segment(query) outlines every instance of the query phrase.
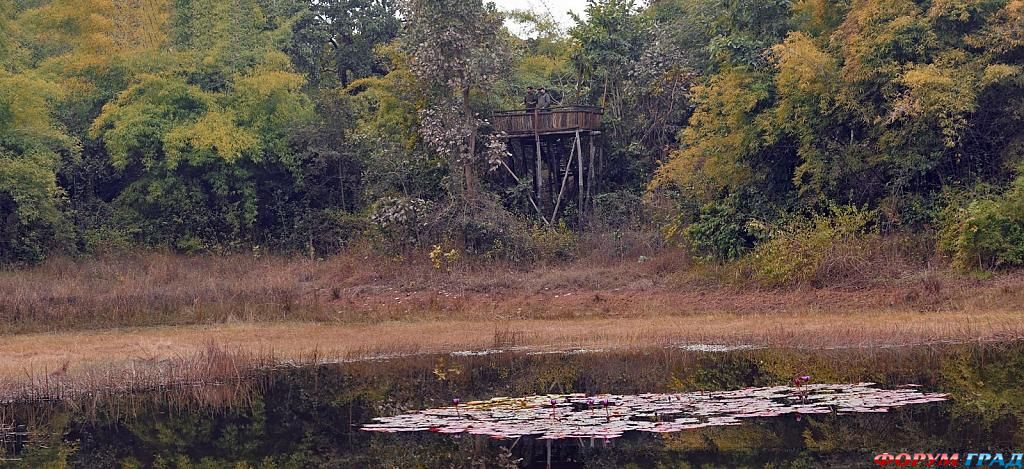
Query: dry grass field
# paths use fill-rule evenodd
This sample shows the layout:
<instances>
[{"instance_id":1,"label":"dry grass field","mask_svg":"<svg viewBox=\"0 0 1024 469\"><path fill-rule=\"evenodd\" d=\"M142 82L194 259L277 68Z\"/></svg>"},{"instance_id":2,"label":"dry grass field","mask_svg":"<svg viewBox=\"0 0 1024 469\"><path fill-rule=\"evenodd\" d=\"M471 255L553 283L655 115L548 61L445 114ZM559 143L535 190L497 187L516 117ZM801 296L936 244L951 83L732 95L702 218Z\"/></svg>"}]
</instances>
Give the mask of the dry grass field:
<instances>
[{"instance_id":1,"label":"dry grass field","mask_svg":"<svg viewBox=\"0 0 1024 469\"><path fill-rule=\"evenodd\" d=\"M451 272L438 271L422 259L393 259L354 253L325 260L293 260L244 256L198 257L152 254L108 260L55 260L31 269L0 273L0 357L0 381L9 389L72 379L95 383L175 381L184 374L224 373L223 358L230 355L228 370L291 361L352 359L422 353L489 350L493 349L539 351L687 346L699 344L810 348L872 348L934 343L1011 340L1024 337L1024 275L1009 274L980 281L939 270L914 270L873 282L851 282L827 288L799 287L769 290L750 283L722 281L723 273L701 271L676 252L665 252L641 262L634 258L587 260L525 268L504 264L463 265Z\"/></svg>"}]
</instances>

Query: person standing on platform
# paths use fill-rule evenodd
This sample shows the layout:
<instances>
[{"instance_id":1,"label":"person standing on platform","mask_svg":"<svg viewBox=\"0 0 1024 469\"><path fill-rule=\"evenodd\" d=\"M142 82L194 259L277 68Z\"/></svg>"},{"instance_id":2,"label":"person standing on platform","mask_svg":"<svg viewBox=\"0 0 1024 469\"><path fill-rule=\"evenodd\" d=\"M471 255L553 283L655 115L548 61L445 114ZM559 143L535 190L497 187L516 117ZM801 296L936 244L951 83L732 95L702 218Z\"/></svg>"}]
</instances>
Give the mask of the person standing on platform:
<instances>
[{"instance_id":1,"label":"person standing on platform","mask_svg":"<svg viewBox=\"0 0 1024 469\"><path fill-rule=\"evenodd\" d=\"M531 86L527 88L526 94L524 100L524 104L527 111L532 112L537 108L538 102L538 95L535 89Z\"/></svg>"},{"instance_id":2,"label":"person standing on platform","mask_svg":"<svg viewBox=\"0 0 1024 469\"><path fill-rule=\"evenodd\" d=\"M553 98L547 93L545 88L541 87L539 90L537 97L537 107L543 110L549 109L553 103Z\"/></svg>"}]
</instances>

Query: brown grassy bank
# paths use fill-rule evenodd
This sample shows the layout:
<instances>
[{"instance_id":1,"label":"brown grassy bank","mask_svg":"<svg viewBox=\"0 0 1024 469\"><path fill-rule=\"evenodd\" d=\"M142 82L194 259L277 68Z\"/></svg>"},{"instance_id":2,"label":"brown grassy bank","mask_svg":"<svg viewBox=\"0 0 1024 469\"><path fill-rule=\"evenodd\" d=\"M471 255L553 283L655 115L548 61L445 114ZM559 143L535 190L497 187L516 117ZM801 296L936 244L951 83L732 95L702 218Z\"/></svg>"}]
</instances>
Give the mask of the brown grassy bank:
<instances>
[{"instance_id":1,"label":"brown grassy bank","mask_svg":"<svg viewBox=\"0 0 1024 469\"><path fill-rule=\"evenodd\" d=\"M273 382L324 385L341 394L361 387L352 380L371 380L375 389L383 382L394 383L392 389L420 402L426 396L441 397L441 403L453 395L492 397L495 386L504 395L527 395L547 393L600 392L637 393L729 389L745 386L789 384L793 376L812 374L818 383L878 382L888 387L910 383L935 387L939 379L976 383L962 373L961 368L996 366L1019 353L1024 342L1000 343L937 344L930 346L812 350L788 348L761 348L736 350L728 354L695 352L686 348L666 348L649 345L566 354L540 353L455 354L451 355L425 354L403 355L395 359L355 359L312 354L290 359L240 350L231 350L212 343L190 354L159 361L104 365L74 373L38 374L32 378L0 377L0 410L11 410L3 404L29 404L40 399L57 401L57 409L73 409L94 416L98 406L109 404L123 407L116 412L132 415L143 407L165 401L174 409L197 411L243 405ZM501 377L481 380L481 376ZM389 392L386 399L397 397Z\"/></svg>"},{"instance_id":2,"label":"brown grassy bank","mask_svg":"<svg viewBox=\"0 0 1024 469\"><path fill-rule=\"evenodd\" d=\"M762 288L743 280L729 280L729 269L693 266L682 253L662 250L641 259L638 254L598 255L574 261L528 267L496 262L462 262L450 272L434 269L424 253L399 259L357 252L322 260L242 256L195 257L155 254L77 261L58 259L28 270L0 272L0 380L11 386L46 386L50 377L72 377L86 387L101 382L159 381L174 376L218 375L192 359L215 343L240 357L258 357L257 363L293 361L315 356L328 360L436 352L494 349L536 351L660 347L687 344L738 344L773 347L830 348L871 348L934 343L1011 340L1024 337L1024 274L1004 274L983 281L921 266L888 264L877 269L884 274L849 277L829 287ZM252 360L246 359L231 366L244 370Z\"/></svg>"},{"instance_id":3,"label":"brown grassy bank","mask_svg":"<svg viewBox=\"0 0 1024 469\"><path fill-rule=\"evenodd\" d=\"M1017 309L1024 304L1024 275L1008 274L981 281L934 269L909 268L896 274L889 272L871 281L846 281L827 288L770 289L728 279L728 270L693 267L680 252L662 251L640 262L636 256L585 258L571 262L522 268L513 264L495 262L459 265L451 272L435 270L423 253L399 259L355 252L323 260L286 259L274 257L230 256L190 257L165 254L152 254L80 261L58 259L28 270L0 272L0 334L94 330L118 327L300 321L330 323L377 323L388 321L616 318L643 318L714 313L757 314L828 312L980 311Z\"/></svg>"},{"instance_id":4,"label":"brown grassy bank","mask_svg":"<svg viewBox=\"0 0 1024 469\"><path fill-rule=\"evenodd\" d=\"M1016 340L1024 337L1024 326L1017 311L1008 310L989 311L842 313L712 314L623 318L542 319L505 321L469 320L401 321L365 324L282 323L168 327L51 334L30 334L6 337L0 347L0 380L37 380L51 376L94 376L101 374L147 373L208 348L210 343L251 356L274 358L270 361L300 361L313 355L323 360L337 360L476 350L564 351L582 349L623 350L652 347L675 347L695 344L746 345L765 347L821 349L840 348L877 348L912 345Z\"/></svg>"},{"instance_id":5,"label":"brown grassy bank","mask_svg":"<svg viewBox=\"0 0 1024 469\"><path fill-rule=\"evenodd\" d=\"M498 385L506 395L525 395L552 392L650 392L731 389L739 386L789 384L793 376L811 373L819 383L877 382L889 386L911 383L934 386L943 377L984 386L962 373L962 368L997 366L1021 352L1024 342L935 344L928 346L872 348L863 347L814 350L799 348L751 348L735 350L728 354L696 352L689 348L666 348L653 344L635 344L628 347L566 354L559 353L431 354L400 355L393 359L365 359L314 354L286 358L240 349L232 350L210 343L187 355L157 361L110 363L69 373L37 374L32 377L0 377L0 404L19 401L56 400L91 414L99 403L123 402L131 407L124 410L131 415L142 405L155 403L151 390L171 398L169 403L178 408L240 405L271 380L305 375L319 387L322 381L337 392L351 392L353 375L376 381L391 381L418 399L443 389L444 398L453 395L452 386L484 391ZM502 376L494 381L481 380L479 376ZM324 367L335 372L324 374L314 367ZM495 395L485 391L477 396L484 398Z\"/></svg>"}]
</instances>

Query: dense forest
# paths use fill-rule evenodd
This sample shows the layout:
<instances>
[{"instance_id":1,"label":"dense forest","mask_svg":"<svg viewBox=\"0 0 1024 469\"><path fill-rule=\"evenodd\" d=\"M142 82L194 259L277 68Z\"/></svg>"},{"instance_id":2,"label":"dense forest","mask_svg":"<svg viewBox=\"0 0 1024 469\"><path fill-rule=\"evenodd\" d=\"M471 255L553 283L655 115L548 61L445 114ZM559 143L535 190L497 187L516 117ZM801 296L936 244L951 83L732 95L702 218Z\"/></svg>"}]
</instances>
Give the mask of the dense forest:
<instances>
[{"instance_id":1,"label":"dense forest","mask_svg":"<svg viewBox=\"0 0 1024 469\"><path fill-rule=\"evenodd\" d=\"M803 280L839 248L852 255L897 237L945 257L956 269L1000 269L1024 264L1024 0L651 0L593 0L572 27L564 28L547 15L526 11L504 12L477 0L0 0L0 265L25 265L56 255L87 255L155 248L187 253L269 251L325 257L359 241L393 252L437 246L455 252L519 261L533 259L586 231L650 228L708 263L742 263L771 284ZM527 85L554 89L563 103L601 105L606 109L598 192L588 226L572 226L574 217L552 228L536 222L526 198L530 188L509 184L492 169L506 151L487 119L494 111L520 107Z\"/></svg>"}]
</instances>

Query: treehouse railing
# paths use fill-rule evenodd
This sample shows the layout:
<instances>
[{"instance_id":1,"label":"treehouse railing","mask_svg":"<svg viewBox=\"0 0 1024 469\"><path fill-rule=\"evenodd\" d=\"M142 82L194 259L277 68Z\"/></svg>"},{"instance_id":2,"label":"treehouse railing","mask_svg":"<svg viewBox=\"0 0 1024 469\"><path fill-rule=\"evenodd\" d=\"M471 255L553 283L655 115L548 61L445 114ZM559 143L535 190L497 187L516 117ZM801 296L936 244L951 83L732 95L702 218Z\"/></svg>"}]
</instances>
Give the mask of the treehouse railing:
<instances>
[{"instance_id":1,"label":"treehouse railing","mask_svg":"<svg viewBox=\"0 0 1024 469\"><path fill-rule=\"evenodd\" d=\"M545 134L581 131L596 131L600 129L602 122L603 108L594 106L560 106L546 109L528 110L516 110L499 112L494 114L491 121L495 129L511 136L523 136L537 134Z\"/></svg>"}]
</instances>

